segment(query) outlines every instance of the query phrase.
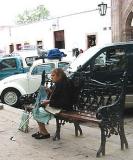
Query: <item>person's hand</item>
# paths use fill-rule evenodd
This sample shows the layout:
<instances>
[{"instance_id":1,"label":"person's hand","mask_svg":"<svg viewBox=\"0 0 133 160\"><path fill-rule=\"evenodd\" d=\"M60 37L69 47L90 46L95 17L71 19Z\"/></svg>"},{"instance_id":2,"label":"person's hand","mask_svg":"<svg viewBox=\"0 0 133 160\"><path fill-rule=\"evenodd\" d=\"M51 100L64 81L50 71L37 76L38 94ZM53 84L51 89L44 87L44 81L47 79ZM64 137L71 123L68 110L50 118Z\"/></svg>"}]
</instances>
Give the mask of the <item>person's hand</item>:
<instances>
[{"instance_id":1,"label":"person's hand","mask_svg":"<svg viewBox=\"0 0 133 160\"><path fill-rule=\"evenodd\" d=\"M46 92L50 94L52 91L50 88L46 87L45 88Z\"/></svg>"},{"instance_id":2,"label":"person's hand","mask_svg":"<svg viewBox=\"0 0 133 160\"><path fill-rule=\"evenodd\" d=\"M45 105L49 104L49 100L42 100L41 103L41 105L47 106Z\"/></svg>"}]
</instances>

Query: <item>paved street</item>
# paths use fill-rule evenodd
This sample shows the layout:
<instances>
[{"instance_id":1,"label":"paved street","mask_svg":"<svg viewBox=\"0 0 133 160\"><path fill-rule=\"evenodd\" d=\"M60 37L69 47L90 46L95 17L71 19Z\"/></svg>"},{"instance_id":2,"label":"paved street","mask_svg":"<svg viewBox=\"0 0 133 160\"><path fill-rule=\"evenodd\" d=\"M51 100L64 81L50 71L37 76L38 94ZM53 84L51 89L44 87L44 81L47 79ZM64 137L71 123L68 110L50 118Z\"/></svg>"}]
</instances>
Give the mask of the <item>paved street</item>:
<instances>
[{"instance_id":1,"label":"paved street","mask_svg":"<svg viewBox=\"0 0 133 160\"><path fill-rule=\"evenodd\" d=\"M51 121L49 125L46 126L51 134L51 138L46 140L37 140L31 137L31 134L37 131L37 124L31 117L29 127L29 133L25 133L18 131L16 135L15 134L20 123L20 119L22 112L22 110L17 109L6 106L4 106L4 109L0 110L0 139L1 137L0 144L0 160L63 160L88 160L86 159L92 160L96 160L96 152L99 147L100 141L100 130L97 128L86 127L82 127L84 135L80 137L74 137L74 131L73 126L69 124L65 125L62 129L62 139L59 141L53 141L52 136L54 135L55 127L55 120ZM118 136L113 136L107 141L106 150L106 156L99 159L106 160L132 160L133 154L133 117L133 113L126 117L125 122L125 126L126 134L129 144L129 149L124 151L120 151L120 142ZM10 137L14 135L17 141L10 141Z\"/></svg>"}]
</instances>

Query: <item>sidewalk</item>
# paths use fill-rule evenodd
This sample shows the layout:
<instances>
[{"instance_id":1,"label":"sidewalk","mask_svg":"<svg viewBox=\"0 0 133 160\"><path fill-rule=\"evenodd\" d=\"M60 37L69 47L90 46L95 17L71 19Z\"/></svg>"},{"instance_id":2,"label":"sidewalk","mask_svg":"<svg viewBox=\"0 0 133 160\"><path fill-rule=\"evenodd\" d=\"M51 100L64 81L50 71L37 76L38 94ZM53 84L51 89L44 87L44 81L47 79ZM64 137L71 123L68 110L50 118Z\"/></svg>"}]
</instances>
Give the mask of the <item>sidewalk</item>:
<instances>
[{"instance_id":1,"label":"sidewalk","mask_svg":"<svg viewBox=\"0 0 133 160\"><path fill-rule=\"evenodd\" d=\"M99 147L100 143L100 132L99 128L82 127L84 135L80 137L74 137L74 129L72 124L67 124L62 128L61 141L52 141L52 137L55 131L55 122L53 119L47 127L51 134L51 138L44 140L37 140L31 137L31 133L32 134L37 131L37 124L31 117L29 127L29 133L25 133L18 131L15 137L16 141L11 141L10 139L16 132L19 125L22 112L22 110L13 108L12 107L4 106L4 109L0 110L0 139L1 137L0 144L0 160L82 160L96 160L96 152ZM132 160L133 154L133 118L129 118L125 120L125 126L126 134L129 145L129 150L120 151L120 145L119 136L113 136L107 140L106 151L106 156L99 158L105 160Z\"/></svg>"}]
</instances>

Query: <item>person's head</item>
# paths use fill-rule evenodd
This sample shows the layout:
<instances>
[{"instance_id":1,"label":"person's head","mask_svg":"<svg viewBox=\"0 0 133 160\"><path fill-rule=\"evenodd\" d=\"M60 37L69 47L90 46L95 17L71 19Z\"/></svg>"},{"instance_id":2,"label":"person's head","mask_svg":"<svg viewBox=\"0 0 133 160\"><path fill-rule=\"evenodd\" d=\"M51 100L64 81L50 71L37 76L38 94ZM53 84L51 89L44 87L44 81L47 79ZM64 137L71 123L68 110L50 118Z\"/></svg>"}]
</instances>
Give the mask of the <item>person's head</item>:
<instances>
[{"instance_id":1,"label":"person's head","mask_svg":"<svg viewBox=\"0 0 133 160\"><path fill-rule=\"evenodd\" d=\"M53 82L57 82L65 80L67 78L65 73L64 73L63 69L59 68L57 68L53 70L51 74L51 78Z\"/></svg>"}]
</instances>

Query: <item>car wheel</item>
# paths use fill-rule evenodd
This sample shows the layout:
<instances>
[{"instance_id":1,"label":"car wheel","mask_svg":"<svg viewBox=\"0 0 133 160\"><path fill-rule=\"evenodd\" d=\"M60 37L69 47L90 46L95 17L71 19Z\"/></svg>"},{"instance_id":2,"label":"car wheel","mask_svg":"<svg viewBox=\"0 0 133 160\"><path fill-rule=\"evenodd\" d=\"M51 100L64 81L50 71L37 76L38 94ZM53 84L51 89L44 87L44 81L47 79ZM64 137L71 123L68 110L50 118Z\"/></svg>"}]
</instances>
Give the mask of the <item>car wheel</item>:
<instances>
[{"instance_id":1,"label":"car wheel","mask_svg":"<svg viewBox=\"0 0 133 160\"><path fill-rule=\"evenodd\" d=\"M1 98L2 103L4 103L11 106L18 107L19 103L20 96L21 96L20 92L15 89L10 89L12 88L8 89L7 89L2 93Z\"/></svg>"}]
</instances>

